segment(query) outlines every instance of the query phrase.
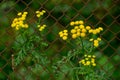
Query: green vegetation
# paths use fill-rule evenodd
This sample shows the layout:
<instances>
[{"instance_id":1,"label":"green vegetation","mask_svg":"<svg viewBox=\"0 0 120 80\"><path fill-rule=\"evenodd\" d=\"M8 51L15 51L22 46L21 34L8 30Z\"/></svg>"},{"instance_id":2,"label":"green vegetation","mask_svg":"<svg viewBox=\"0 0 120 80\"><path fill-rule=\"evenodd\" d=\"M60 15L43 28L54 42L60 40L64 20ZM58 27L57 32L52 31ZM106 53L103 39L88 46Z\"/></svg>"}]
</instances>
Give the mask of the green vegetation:
<instances>
[{"instance_id":1,"label":"green vegetation","mask_svg":"<svg viewBox=\"0 0 120 80\"><path fill-rule=\"evenodd\" d=\"M95 79L93 78L96 76L101 75L101 79L105 80L109 80L113 79L118 80L120 77L120 64L119 66L120 60L120 46L119 48L120 42L119 44L120 38L120 23L119 25L120 20L119 19L120 9L119 5L120 1L118 0L112 1L114 0L95 1L97 0L41 0L17 0L19 1L13 0L8 1L6 0L2 0L0 4L0 59L0 80L37 80L38 79L43 80L75 80L75 79L80 77L84 80L88 80L91 78ZM74 40L71 40L71 43L67 43L60 38L58 33L63 30L65 29L69 30L73 29L72 25L70 28L69 23L72 21L78 21L76 20L81 20L85 21L85 24L91 26L92 28L103 27L103 30L99 36L100 36L102 40L100 43L101 45L93 52L96 56L97 66L95 69L101 69L101 71L99 71L99 70L94 73L88 74L87 77L83 78L82 72L77 72L80 69L78 68L73 69L70 64L74 64L74 66L78 66L79 65L79 61L77 61L83 58L84 57L78 57L81 58L77 60L75 59L74 59L67 61L68 58L73 52L70 51L71 50L75 49L74 45L70 44L74 42ZM27 18L26 23L30 24L32 28L26 29L29 31L24 32L24 29L21 29L22 35L13 28L11 28L11 25L13 20L18 12L25 12L26 10L29 14ZM36 24L37 23L33 23L38 20L37 19L35 11L37 11L38 10L45 10L46 12L43 16L40 23L42 24L46 24L47 27L45 29L42 33L42 37L38 36L41 35L39 29ZM39 58L40 58L38 64L36 64L36 61L39 55ZM24 56L24 58L19 58L16 56ZM83 66L81 70L86 70ZM74 75L77 74L79 73L79 76ZM25 37L27 40L23 40ZM41 54L38 54L38 52L41 52ZM19 44L18 42L22 43L23 44ZM90 75L94 75L94 77ZM98 75L95 75L97 73ZM32 35L37 35L35 36Z\"/></svg>"}]
</instances>

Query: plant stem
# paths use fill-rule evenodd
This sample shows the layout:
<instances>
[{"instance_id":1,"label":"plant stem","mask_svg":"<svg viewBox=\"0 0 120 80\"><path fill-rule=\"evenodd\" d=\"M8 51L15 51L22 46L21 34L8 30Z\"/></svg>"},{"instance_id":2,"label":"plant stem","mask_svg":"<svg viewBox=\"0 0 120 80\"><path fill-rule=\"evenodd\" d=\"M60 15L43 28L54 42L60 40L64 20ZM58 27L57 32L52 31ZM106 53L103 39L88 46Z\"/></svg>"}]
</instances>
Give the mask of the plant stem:
<instances>
[{"instance_id":1,"label":"plant stem","mask_svg":"<svg viewBox=\"0 0 120 80\"><path fill-rule=\"evenodd\" d=\"M82 38L80 36L79 40L81 41L82 51L84 54L84 46Z\"/></svg>"}]
</instances>

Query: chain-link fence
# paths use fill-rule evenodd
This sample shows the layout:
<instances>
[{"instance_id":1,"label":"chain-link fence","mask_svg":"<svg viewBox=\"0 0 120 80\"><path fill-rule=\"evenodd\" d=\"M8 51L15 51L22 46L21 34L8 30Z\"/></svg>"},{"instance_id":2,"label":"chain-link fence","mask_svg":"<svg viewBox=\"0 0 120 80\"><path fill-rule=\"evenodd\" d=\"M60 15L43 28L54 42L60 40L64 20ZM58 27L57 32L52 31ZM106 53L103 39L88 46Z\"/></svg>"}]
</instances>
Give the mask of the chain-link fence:
<instances>
[{"instance_id":1,"label":"chain-link fence","mask_svg":"<svg viewBox=\"0 0 120 80\"><path fill-rule=\"evenodd\" d=\"M35 15L35 11L38 10L43 10L43 8L46 12L41 22L46 24L47 26L47 32L45 33L45 37L44 37L47 42L49 46L46 48L45 52L48 56L50 63L46 66L51 66L51 64L53 64L59 59L67 54L67 51L71 49L71 47L69 46L63 41L59 38L58 32L64 29L70 28L69 27L70 20L71 21L80 20L84 20L86 24L90 25L95 27L102 26L104 30L100 35L103 41L102 45L96 49L100 52L96 52L96 53L100 53L98 56L98 61L100 61L99 65L102 70L109 76L111 76L111 80L119 80L120 78L120 27L120 1L118 0L1 0L0 3L0 80L27 80L25 77L28 76L28 80L51 80L55 80L54 74L46 69L46 67L41 64L42 68L42 70L36 74L36 73L32 74L30 73L33 73L31 69L26 65L35 65L26 63L26 59L22 61L22 62L18 67L14 67L14 64L12 64L12 59L15 57L11 55L15 54L15 52L12 48L14 42L17 35L15 35L13 30L11 27L12 20L15 18L17 13L21 11L27 11L29 12L29 16L27 22L30 24L34 24L32 23L36 20ZM68 73L64 74L64 80L70 80L67 75L67 74ZM24 71L23 67L26 67L28 71ZM45 73L50 74L43 77ZM32 79L27 75L32 75ZM38 75L42 75L41 79ZM31 56L27 59L29 60ZM103 57L102 58L102 59L99 58Z\"/></svg>"}]
</instances>

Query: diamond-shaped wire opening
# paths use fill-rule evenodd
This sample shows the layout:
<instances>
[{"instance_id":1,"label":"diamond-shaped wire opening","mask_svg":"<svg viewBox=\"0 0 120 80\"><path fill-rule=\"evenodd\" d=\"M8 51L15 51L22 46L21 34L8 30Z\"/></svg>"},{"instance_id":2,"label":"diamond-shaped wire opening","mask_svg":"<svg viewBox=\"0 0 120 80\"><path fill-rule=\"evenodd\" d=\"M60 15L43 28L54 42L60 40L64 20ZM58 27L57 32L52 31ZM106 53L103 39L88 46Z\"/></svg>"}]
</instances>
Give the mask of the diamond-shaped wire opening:
<instances>
[{"instance_id":1,"label":"diamond-shaped wire opening","mask_svg":"<svg viewBox=\"0 0 120 80\"><path fill-rule=\"evenodd\" d=\"M60 8L59 10L59 6L57 9L57 5L51 13L52 16L55 16L53 17L57 19L63 15L63 11L62 13Z\"/></svg>"},{"instance_id":2,"label":"diamond-shaped wire opening","mask_svg":"<svg viewBox=\"0 0 120 80\"><path fill-rule=\"evenodd\" d=\"M107 13L108 13L104 8L100 7L98 8L95 10L94 9L94 14L100 19L104 18Z\"/></svg>"},{"instance_id":3,"label":"diamond-shaped wire opening","mask_svg":"<svg viewBox=\"0 0 120 80\"><path fill-rule=\"evenodd\" d=\"M48 32L50 33L46 35L46 38L49 43L51 43L56 39L56 35L54 33L50 32Z\"/></svg>"},{"instance_id":4,"label":"diamond-shaped wire opening","mask_svg":"<svg viewBox=\"0 0 120 80\"><path fill-rule=\"evenodd\" d=\"M96 54L103 57L99 57L98 62L100 66L103 66L107 61L108 56L107 58L106 56L101 54Z\"/></svg>"},{"instance_id":5,"label":"diamond-shaped wire opening","mask_svg":"<svg viewBox=\"0 0 120 80\"><path fill-rule=\"evenodd\" d=\"M19 2L13 7L18 11L22 11L28 6L24 3L23 2L23 1L19 0Z\"/></svg>"},{"instance_id":6,"label":"diamond-shaped wire opening","mask_svg":"<svg viewBox=\"0 0 120 80\"><path fill-rule=\"evenodd\" d=\"M46 48L46 52L45 52L48 55L49 58L52 55L56 54L59 47L56 46L60 43L58 43L58 40L55 34L52 33L50 33L47 36L48 39L47 39L48 47ZM51 34L53 34L54 36L53 38ZM51 39L53 39L51 40ZM52 41L52 42L51 42Z\"/></svg>"},{"instance_id":7,"label":"diamond-shaped wire opening","mask_svg":"<svg viewBox=\"0 0 120 80\"><path fill-rule=\"evenodd\" d=\"M95 15L97 15L97 11L95 10L98 10L98 2L95 2L91 0L86 2L85 3L85 4L80 11L80 15L81 14L86 18L95 13ZM84 1L83 0L83 2L84 2ZM94 5L93 6L93 4L94 4Z\"/></svg>"},{"instance_id":8,"label":"diamond-shaped wire opening","mask_svg":"<svg viewBox=\"0 0 120 80\"><path fill-rule=\"evenodd\" d=\"M47 19L46 17L45 23L46 22L45 24L50 26L47 27L52 27L56 22L56 18L52 17L54 16L49 15Z\"/></svg>"},{"instance_id":9,"label":"diamond-shaped wire opening","mask_svg":"<svg viewBox=\"0 0 120 80\"><path fill-rule=\"evenodd\" d=\"M55 4L53 3L49 0L48 1L45 5L45 8L49 11L53 10L55 8Z\"/></svg>"},{"instance_id":10,"label":"diamond-shaped wire opening","mask_svg":"<svg viewBox=\"0 0 120 80\"><path fill-rule=\"evenodd\" d=\"M112 62L115 64L113 65L118 64L119 64L120 60L120 55L118 53L114 53L114 56L112 56L111 61Z\"/></svg>"},{"instance_id":11,"label":"diamond-shaped wire opening","mask_svg":"<svg viewBox=\"0 0 120 80\"><path fill-rule=\"evenodd\" d=\"M20 0L26 4L28 4L34 1L32 0Z\"/></svg>"},{"instance_id":12,"label":"diamond-shaped wire opening","mask_svg":"<svg viewBox=\"0 0 120 80\"><path fill-rule=\"evenodd\" d=\"M112 25L112 23L114 20L112 16L108 15L106 15L102 20L102 22L109 26L111 23Z\"/></svg>"},{"instance_id":13,"label":"diamond-shaped wire opening","mask_svg":"<svg viewBox=\"0 0 120 80\"><path fill-rule=\"evenodd\" d=\"M78 10L81 10L82 7L84 7L84 3L81 1L77 1L79 2L75 2L72 4L72 8L73 7Z\"/></svg>"},{"instance_id":14,"label":"diamond-shaped wire opening","mask_svg":"<svg viewBox=\"0 0 120 80\"><path fill-rule=\"evenodd\" d=\"M113 1L111 0L106 1L108 0L101 0L102 5L101 3L101 5L105 8L108 9L114 5L113 3L112 5Z\"/></svg>"},{"instance_id":15,"label":"diamond-shaped wire opening","mask_svg":"<svg viewBox=\"0 0 120 80\"><path fill-rule=\"evenodd\" d=\"M119 24L115 22L108 28L115 33L119 32L120 30L120 24Z\"/></svg>"},{"instance_id":16,"label":"diamond-shaped wire opening","mask_svg":"<svg viewBox=\"0 0 120 80\"><path fill-rule=\"evenodd\" d=\"M62 17L59 21L60 24L65 27L69 24L70 20L65 14L63 17L62 15Z\"/></svg>"},{"instance_id":17,"label":"diamond-shaped wire opening","mask_svg":"<svg viewBox=\"0 0 120 80\"><path fill-rule=\"evenodd\" d=\"M33 1L29 0L32 2L29 4L29 8L33 8L31 9L36 10L40 8L42 6L36 1L35 1L31 0ZM27 1L28 0L26 0L26 1Z\"/></svg>"},{"instance_id":18,"label":"diamond-shaped wire opening","mask_svg":"<svg viewBox=\"0 0 120 80\"><path fill-rule=\"evenodd\" d=\"M103 51L105 55L110 56L114 54L114 49L108 45L104 50L105 51Z\"/></svg>"},{"instance_id":19,"label":"diamond-shaped wire opening","mask_svg":"<svg viewBox=\"0 0 120 80\"><path fill-rule=\"evenodd\" d=\"M120 8L118 6L120 5L116 5L112 7L109 11L109 12L112 16L117 17L120 13ZM118 3L119 3L119 2L118 1Z\"/></svg>"},{"instance_id":20,"label":"diamond-shaped wire opening","mask_svg":"<svg viewBox=\"0 0 120 80\"><path fill-rule=\"evenodd\" d=\"M114 33L109 30L106 30L105 33L102 34L102 38L108 41L109 41L114 38ZM108 38L108 36L109 36L109 37Z\"/></svg>"},{"instance_id":21,"label":"diamond-shaped wire opening","mask_svg":"<svg viewBox=\"0 0 120 80\"><path fill-rule=\"evenodd\" d=\"M12 69L10 63L11 65L11 62L7 62L7 65L1 70L4 71L8 76L12 71Z\"/></svg>"},{"instance_id":22,"label":"diamond-shaped wire opening","mask_svg":"<svg viewBox=\"0 0 120 80\"><path fill-rule=\"evenodd\" d=\"M3 57L3 60L4 58L3 63L5 59L7 62L11 57L11 55L10 48L5 49L0 55L2 59ZM1 63L2 63L2 62L1 61Z\"/></svg>"},{"instance_id":23,"label":"diamond-shaped wire opening","mask_svg":"<svg viewBox=\"0 0 120 80\"><path fill-rule=\"evenodd\" d=\"M60 25L57 23L56 24L52 26L52 33L54 33L57 37L58 39L59 35L58 33L62 30L64 29L61 29Z\"/></svg>"},{"instance_id":24,"label":"diamond-shaped wire opening","mask_svg":"<svg viewBox=\"0 0 120 80\"><path fill-rule=\"evenodd\" d=\"M60 52L59 54L63 56L66 56L68 53L70 49L70 48L65 45L63 45L63 47Z\"/></svg>"},{"instance_id":25,"label":"diamond-shaped wire opening","mask_svg":"<svg viewBox=\"0 0 120 80\"><path fill-rule=\"evenodd\" d=\"M77 12L72 6L67 12L66 15L70 17L70 19L74 18L78 13Z\"/></svg>"},{"instance_id":26,"label":"diamond-shaped wire opening","mask_svg":"<svg viewBox=\"0 0 120 80\"><path fill-rule=\"evenodd\" d=\"M110 43L111 46L115 49L117 49L119 47L120 43L119 44L120 39L119 41L117 38L114 38ZM116 46L116 44L117 44L117 45Z\"/></svg>"},{"instance_id":27,"label":"diamond-shaped wire opening","mask_svg":"<svg viewBox=\"0 0 120 80\"><path fill-rule=\"evenodd\" d=\"M119 24L120 20L120 16L119 14L116 18L116 20Z\"/></svg>"},{"instance_id":28,"label":"diamond-shaped wire opening","mask_svg":"<svg viewBox=\"0 0 120 80\"><path fill-rule=\"evenodd\" d=\"M93 28L98 27L93 25L97 24L99 21L99 19L93 15L91 13L89 17L87 17L87 23L89 23L93 26L95 27ZM94 22L93 23L93 21L94 21Z\"/></svg>"},{"instance_id":29,"label":"diamond-shaped wire opening","mask_svg":"<svg viewBox=\"0 0 120 80\"><path fill-rule=\"evenodd\" d=\"M120 68L119 64L120 66L119 62L118 65L115 66L115 69L112 75L113 79L119 79L120 73L120 69L118 68Z\"/></svg>"},{"instance_id":30,"label":"diamond-shaped wire opening","mask_svg":"<svg viewBox=\"0 0 120 80\"><path fill-rule=\"evenodd\" d=\"M106 75L111 77L112 73L113 75L114 69L115 69L113 64L109 61L106 63L105 63L103 67L104 71L106 71L105 74L108 74Z\"/></svg>"},{"instance_id":31,"label":"diamond-shaped wire opening","mask_svg":"<svg viewBox=\"0 0 120 80\"><path fill-rule=\"evenodd\" d=\"M0 56L0 62L1 60L0 65L1 69L7 62L7 61L3 59L1 55Z\"/></svg>"},{"instance_id":32,"label":"diamond-shaped wire opening","mask_svg":"<svg viewBox=\"0 0 120 80\"><path fill-rule=\"evenodd\" d=\"M1 78L0 76L0 80L2 78L6 79L7 78L7 80L9 75L12 71L12 69L10 64L12 63L8 61L10 61L10 57L9 59L7 59L1 55L0 58L2 62L0 62L0 65L1 69L0 73L2 76ZM4 77L5 75L6 77Z\"/></svg>"}]
</instances>

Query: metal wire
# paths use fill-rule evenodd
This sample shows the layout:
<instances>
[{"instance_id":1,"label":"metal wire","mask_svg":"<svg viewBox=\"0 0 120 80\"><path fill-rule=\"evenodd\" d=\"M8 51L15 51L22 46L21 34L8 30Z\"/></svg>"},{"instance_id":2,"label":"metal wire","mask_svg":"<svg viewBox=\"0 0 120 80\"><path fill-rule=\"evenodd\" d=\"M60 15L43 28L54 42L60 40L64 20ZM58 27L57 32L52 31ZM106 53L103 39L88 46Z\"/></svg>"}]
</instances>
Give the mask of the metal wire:
<instances>
[{"instance_id":1,"label":"metal wire","mask_svg":"<svg viewBox=\"0 0 120 80\"><path fill-rule=\"evenodd\" d=\"M120 6L120 2L119 0L105 0L107 1L101 0L95 0L97 1L91 0L57 0L59 1L53 0L10 0L12 1L6 0L2 0L0 3L1 8L0 9L3 16L3 18L7 19L8 22L6 23L1 20L3 19L0 19L0 26L4 26L2 28L2 30L0 30L0 63L1 61L0 70L0 74L7 78L7 79L12 80L12 79L9 74L10 73L7 73L5 69L9 69L9 71L12 71L12 67L14 70L14 72L18 73L22 78L22 80L26 80L25 77L26 75L19 73L19 69L17 68L14 69L14 64L10 61L12 61L14 57L13 54L14 52L11 47L13 42L15 39L16 35L13 35L13 32L14 33L10 27L10 24L13 19L15 16L15 14L21 11L26 11L30 12L31 17L29 18L27 22L32 23L35 21L35 16L34 12L37 10L41 10L42 9L46 10L47 13L46 14L42 21L43 22L47 22L49 25L49 31L45 33L45 36L49 36L46 39L47 43L48 41L49 47L45 50L47 51L48 49L48 51L52 49L53 50L52 52L57 54L51 54L50 56L51 64L53 60L54 62L54 58L61 56L60 54L64 54L61 52L64 52L70 49L70 47L67 47L65 43L60 39L58 35L54 32L56 28L62 30L66 28L69 28L69 22L74 20L83 19L87 25L94 25L94 27L101 26L105 29L104 30L100 36L104 42L104 45L99 47L98 49L102 54L103 55L107 57L107 61L102 65L100 65L102 70L103 69L106 73L107 74L109 74L109 71L106 71L104 65L110 63L111 63L114 65L114 69L119 71L117 72L120 74L119 68L120 63L120 59L117 59L117 61L111 61L116 57L120 58L120 13L120 9L119 4ZM50 74L50 79L48 80L55 80L54 75L48 71L47 71L46 67L45 67L41 65L44 69L44 70ZM24 65L24 61L20 64L19 68ZM30 74L28 73L32 70L29 68L28 68L28 72L25 73L28 74ZM37 80L39 80L39 76L35 75ZM67 80L67 74L65 74L65 80ZM112 77L112 80L115 80L119 78L116 78ZM7 4L10 3L8 6L4 7L5 4ZM60 46L56 47L56 45L58 45L61 44ZM44 72L40 72L41 75ZM12 57L9 56L13 55L12 56ZM112 67L111 70L113 70ZM117 11L116 9L117 6ZM71 11L72 13L69 12ZM109 51L110 49L110 53Z\"/></svg>"}]
</instances>

